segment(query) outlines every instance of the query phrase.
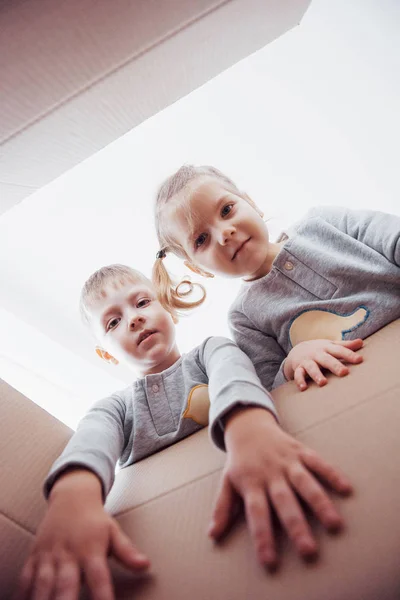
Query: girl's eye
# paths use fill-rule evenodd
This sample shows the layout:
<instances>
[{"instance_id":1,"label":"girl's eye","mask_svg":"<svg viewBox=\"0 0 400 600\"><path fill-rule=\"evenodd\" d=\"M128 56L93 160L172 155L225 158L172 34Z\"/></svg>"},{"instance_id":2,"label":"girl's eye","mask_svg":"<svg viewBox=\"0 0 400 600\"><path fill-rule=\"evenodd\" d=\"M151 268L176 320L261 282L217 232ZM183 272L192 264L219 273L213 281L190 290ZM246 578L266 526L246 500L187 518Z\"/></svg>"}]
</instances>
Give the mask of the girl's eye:
<instances>
[{"instance_id":1,"label":"girl's eye","mask_svg":"<svg viewBox=\"0 0 400 600\"><path fill-rule=\"evenodd\" d=\"M114 318L108 322L106 326L106 330L107 332L114 328L118 325L119 321L119 319L118 318Z\"/></svg>"},{"instance_id":2,"label":"girl's eye","mask_svg":"<svg viewBox=\"0 0 400 600\"><path fill-rule=\"evenodd\" d=\"M146 298L139 300L137 304L137 307L140 308L147 306L150 302L150 299Z\"/></svg>"},{"instance_id":3,"label":"girl's eye","mask_svg":"<svg viewBox=\"0 0 400 600\"><path fill-rule=\"evenodd\" d=\"M200 247L206 242L207 238L207 234L203 233L196 238L195 243L195 245L194 243L196 249Z\"/></svg>"},{"instance_id":4,"label":"girl's eye","mask_svg":"<svg viewBox=\"0 0 400 600\"><path fill-rule=\"evenodd\" d=\"M233 204L228 204L224 206L221 211L221 216L224 217L228 215L231 211L233 207Z\"/></svg>"}]
</instances>

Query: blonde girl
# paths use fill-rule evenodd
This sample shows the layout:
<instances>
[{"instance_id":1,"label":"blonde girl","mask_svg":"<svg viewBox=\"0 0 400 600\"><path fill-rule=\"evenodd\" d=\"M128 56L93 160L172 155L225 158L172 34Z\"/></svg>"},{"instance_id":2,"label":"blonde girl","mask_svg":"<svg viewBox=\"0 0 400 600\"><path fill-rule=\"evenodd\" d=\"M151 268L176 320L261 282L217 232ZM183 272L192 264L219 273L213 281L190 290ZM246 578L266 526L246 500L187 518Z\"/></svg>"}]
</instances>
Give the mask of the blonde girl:
<instances>
[{"instance_id":1,"label":"blonde girl","mask_svg":"<svg viewBox=\"0 0 400 600\"><path fill-rule=\"evenodd\" d=\"M357 211L334 207L313 208L303 219L273 242L269 238L268 229L261 211L250 197L236 186L231 179L213 167L183 166L161 185L156 202L156 226L160 247L153 273L162 304L180 309L179 288L174 287L163 260L168 251L183 259L186 266L196 273L205 276L242 277L243 284L229 311L229 323L235 341L250 357L264 386L269 390L289 379L294 379L301 390L307 389L307 375L322 386L327 382L321 367L341 377L349 372L343 362L358 363L363 358L355 352L362 346L362 340L400 315L400 218L394 215L364 210ZM202 298L187 308L201 303L204 298L204 293Z\"/></svg>"}]
</instances>

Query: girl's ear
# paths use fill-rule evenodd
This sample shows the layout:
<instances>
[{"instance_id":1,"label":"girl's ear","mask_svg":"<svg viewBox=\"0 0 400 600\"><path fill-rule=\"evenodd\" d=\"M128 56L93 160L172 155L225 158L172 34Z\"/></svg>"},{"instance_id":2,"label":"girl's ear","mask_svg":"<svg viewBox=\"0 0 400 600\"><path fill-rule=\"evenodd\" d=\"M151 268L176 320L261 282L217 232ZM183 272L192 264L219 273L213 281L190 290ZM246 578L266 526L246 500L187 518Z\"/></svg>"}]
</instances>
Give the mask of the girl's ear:
<instances>
[{"instance_id":1,"label":"girl's ear","mask_svg":"<svg viewBox=\"0 0 400 600\"><path fill-rule=\"evenodd\" d=\"M120 362L102 348L98 346L96 346L95 351L98 356L103 360L108 363L116 365Z\"/></svg>"},{"instance_id":2,"label":"girl's ear","mask_svg":"<svg viewBox=\"0 0 400 600\"><path fill-rule=\"evenodd\" d=\"M215 276L211 273L203 270L201 268L194 264L188 261L184 261L184 265L193 272L203 277L208 278L212 278Z\"/></svg>"}]
</instances>

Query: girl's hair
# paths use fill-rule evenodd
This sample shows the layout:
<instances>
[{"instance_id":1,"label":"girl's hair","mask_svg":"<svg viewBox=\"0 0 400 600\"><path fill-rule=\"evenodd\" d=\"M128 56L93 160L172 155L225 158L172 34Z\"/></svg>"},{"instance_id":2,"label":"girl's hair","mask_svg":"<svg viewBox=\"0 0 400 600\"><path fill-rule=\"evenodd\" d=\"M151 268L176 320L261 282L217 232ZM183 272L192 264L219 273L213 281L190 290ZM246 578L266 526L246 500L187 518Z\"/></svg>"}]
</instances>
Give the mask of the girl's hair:
<instances>
[{"instance_id":1,"label":"girl's hair","mask_svg":"<svg viewBox=\"0 0 400 600\"><path fill-rule=\"evenodd\" d=\"M83 287L81 293L79 306L82 319L86 324L90 324L90 310L94 303L106 294L106 288L110 286L117 287L128 282L136 283L143 282L151 288L153 288L152 282L140 272L127 266L119 264L112 264L101 268L95 272L88 278Z\"/></svg>"},{"instance_id":2,"label":"girl's hair","mask_svg":"<svg viewBox=\"0 0 400 600\"><path fill-rule=\"evenodd\" d=\"M169 220L166 215L166 207L169 201L196 179L209 177L220 180L226 186L235 193L241 195L240 191L231 179L212 166L203 166L183 165L172 175L164 181L158 191L155 207L155 225L160 249L157 255L153 270L152 278L158 294L160 303L169 311L174 314L178 311L195 308L204 302L206 295L206 291L203 285L197 283L193 284L187 278L176 285L172 280L163 262L167 252L170 252L178 257L190 262L190 258L184 249L172 235L168 227ZM193 291L194 287L201 290L201 298L192 302L181 299ZM178 290L183 283L188 285L187 291L183 293ZM190 213L186 211L189 228L192 220ZM199 273L207 277L213 277L210 273L199 271ZM184 198L181 206L185 210L185 203Z\"/></svg>"}]
</instances>

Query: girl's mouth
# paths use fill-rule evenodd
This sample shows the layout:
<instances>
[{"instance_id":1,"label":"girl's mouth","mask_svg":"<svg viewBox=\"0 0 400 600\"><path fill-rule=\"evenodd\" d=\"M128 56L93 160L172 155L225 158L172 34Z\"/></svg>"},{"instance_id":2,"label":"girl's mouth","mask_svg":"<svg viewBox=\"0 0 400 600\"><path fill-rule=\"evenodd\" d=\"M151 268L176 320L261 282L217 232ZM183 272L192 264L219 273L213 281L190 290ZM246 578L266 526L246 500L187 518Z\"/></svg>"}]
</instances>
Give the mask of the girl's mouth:
<instances>
[{"instance_id":1,"label":"girl's mouth","mask_svg":"<svg viewBox=\"0 0 400 600\"><path fill-rule=\"evenodd\" d=\"M234 253L231 260L233 261L245 246L250 240L252 238L248 238L248 239L241 243Z\"/></svg>"}]
</instances>

